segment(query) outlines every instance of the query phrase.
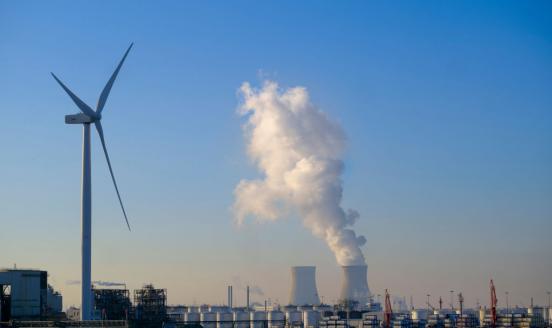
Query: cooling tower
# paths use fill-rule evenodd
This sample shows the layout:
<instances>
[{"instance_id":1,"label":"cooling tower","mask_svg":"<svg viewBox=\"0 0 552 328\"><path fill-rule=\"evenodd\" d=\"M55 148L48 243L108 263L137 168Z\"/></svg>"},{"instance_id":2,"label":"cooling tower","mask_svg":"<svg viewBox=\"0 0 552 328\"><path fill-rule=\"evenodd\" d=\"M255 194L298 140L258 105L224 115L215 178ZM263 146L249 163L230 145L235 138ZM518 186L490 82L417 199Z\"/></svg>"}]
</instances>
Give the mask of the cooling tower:
<instances>
[{"instance_id":1,"label":"cooling tower","mask_svg":"<svg viewBox=\"0 0 552 328\"><path fill-rule=\"evenodd\" d=\"M290 304L297 305L302 305L309 304L311 305L320 303L316 286L315 273L315 266L296 266L291 268L291 279L292 277L290 296Z\"/></svg>"},{"instance_id":2,"label":"cooling tower","mask_svg":"<svg viewBox=\"0 0 552 328\"><path fill-rule=\"evenodd\" d=\"M367 268L366 264L361 266L342 266L343 272L343 276L341 292L341 300L348 301L356 301L361 305L365 305L369 301L370 293L367 282Z\"/></svg>"}]
</instances>

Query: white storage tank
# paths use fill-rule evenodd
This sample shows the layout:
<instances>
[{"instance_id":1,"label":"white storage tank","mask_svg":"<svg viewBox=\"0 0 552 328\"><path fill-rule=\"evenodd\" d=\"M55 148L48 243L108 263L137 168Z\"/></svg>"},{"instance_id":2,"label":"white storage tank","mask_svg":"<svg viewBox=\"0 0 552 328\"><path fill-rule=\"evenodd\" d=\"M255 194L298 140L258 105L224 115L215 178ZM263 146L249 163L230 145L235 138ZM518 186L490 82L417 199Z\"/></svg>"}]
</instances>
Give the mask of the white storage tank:
<instances>
[{"instance_id":1,"label":"white storage tank","mask_svg":"<svg viewBox=\"0 0 552 328\"><path fill-rule=\"evenodd\" d=\"M209 311L212 312L230 312L230 309L226 306L219 306L213 305L209 307Z\"/></svg>"},{"instance_id":2,"label":"white storage tank","mask_svg":"<svg viewBox=\"0 0 552 328\"><path fill-rule=\"evenodd\" d=\"M267 312L261 311L255 311L250 313L250 328L265 328L265 323L267 318L266 313Z\"/></svg>"},{"instance_id":3,"label":"white storage tank","mask_svg":"<svg viewBox=\"0 0 552 328\"><path fill-rule=\"evenodd\" d=\"M201 321L201 326L202 324L203 328L216 328L217 316L218 315L214 312L202 312L200 317Z\"/></svg>"},{"instance_id":4,"label":"white storage tank","mask_svg":"<svg viewBox=\"0 0 552 328\"><path fill-rule=\"evenodd\" d=\"M217 328L232 328L233 326L233 313L231 312L218 312L217 315Z\"/></svg>"},{"instance_id":5,"label":"white storage tank","mask_svg":"<svg viewBox=\"0 0 552 328\"><path fill-rule=\"evenodd\" d=\"M184 314L184 321L187 323L199 323L200 321L200 313L196 312L188 312Z\"/></svg>"},{"instance_id":6,"label":"white storage tank","mask_svg":"<svg viewBox=\"0 0 552 328\"><path fill-rule=\"evenodd\" d=\"M304 326L305 328L312 327L318 327L319 322L320 318L320 313L317 311L312 310L308 310L303 312L303 320Z\"/></svg>"},{"instance_id":7,"label":"white storage tank","mask_svg":"<svg viewBox=\"0 0 552 328\"><path fill-rule=\"evenodd\" d=\"M481 325L483 325L485 319L486 313L486 309L482 307L480 307L478 312L479 312L478 314L478 318Z\"/></svg>"},{"instance_id":8,"label":"white storage tank","mask_svg":"<svg viewBox=\"0 0 552 328\"><path fill-rule=\"evenodd\" d=\"M249 328L250 324L249 319L249 313L244 311L234 311L233 316L233 318L235 322L235 327L233 328Z\"/></svg>"},{"instance_id":9,"label":"white storage tank","mask_svg":"<svg viewBox=\"0 0 552 328\"><path fill-rule=\"evenodd\" d=\"M295 310L289 310L291 311L286 311L286 320L288 325L296 326L302 324L302 312Z\"/></svg>"},{"instance_id":10,"label":"white storage tank","mask_svg":"<svg viewBox=\"0 0 552 328\"><path fill-rule=\"evenodd\" d=\"M279 311L269 311L268 314L268 328L284 327L285 325L285 315L283 312Z\"/></svg>"}]
</instances>

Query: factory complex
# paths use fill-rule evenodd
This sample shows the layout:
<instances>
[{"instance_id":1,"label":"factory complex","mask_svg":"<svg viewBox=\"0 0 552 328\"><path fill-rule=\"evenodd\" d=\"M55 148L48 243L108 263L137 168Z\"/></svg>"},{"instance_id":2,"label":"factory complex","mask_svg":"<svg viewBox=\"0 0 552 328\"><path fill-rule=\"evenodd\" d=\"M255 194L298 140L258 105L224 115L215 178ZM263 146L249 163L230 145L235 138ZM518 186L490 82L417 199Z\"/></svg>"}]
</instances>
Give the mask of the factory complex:
<instances>
[{"instance_id":1,"label":"factory complex","mask_svg":"<svg viewBox=\"0 0 552 328\"><path fill-rule=\"evenodd\" d=\"M492 281L490 288L491 301L489 308L464 309L462 293L458 294L459 308L443 308L441 300L437 309L427 302L427 308L419 309L401 307L394 310L389 295L386 291L384 305L374 298L368 287L366 266L342 266L341 300L336 304L323 304L320 300L316 284L316 270L314 266L296 266L291 268L291 281L289 301L287 305L250 303L248 286L245 307L234 306L233 287L228 285L226 305L167 305L167 290L147 284L131 293L124 285L118 288L92 288L93 320L81 321L80 308L70 307L63 312L62 297L48 282L48 272L39 270L7 269L0 270L0 327L122 327L151 328L156 327L235 328L284 328L291 327L304 328L315 327L364 328L474 328L478 327L501 328L551 328L552 308L548 307L531 306L527 308L499 309L496 305L496 295Z\"/></svg>"}]
</instances>

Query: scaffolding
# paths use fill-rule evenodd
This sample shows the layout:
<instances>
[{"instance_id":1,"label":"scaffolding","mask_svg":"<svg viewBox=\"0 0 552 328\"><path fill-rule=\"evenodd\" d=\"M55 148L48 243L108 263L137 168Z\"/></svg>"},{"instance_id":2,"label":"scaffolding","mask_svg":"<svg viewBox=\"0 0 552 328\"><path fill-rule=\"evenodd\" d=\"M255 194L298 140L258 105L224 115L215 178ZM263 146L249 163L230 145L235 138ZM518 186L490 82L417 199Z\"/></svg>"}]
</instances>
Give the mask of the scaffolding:
<instances>
[{"instance_id":1,"label":"scaffolding","mask_svg":"<svg viewBox=\"0 0 552 328\"><path fill-rule=\"evenodd\" d=\"M131 304L129 296L129 291L126 289L93 289L94 301L94 308L97 316L103 320L127 320L131 308Z\"/></svg>"},{"instance_id":2,"label":"scaffolding","mask_svg":"<svg viewBox=\"0 0 552 328\"><path fill-rule=\"evenodd\" d=\"M167 311L166 302L167 298L165 289L155 289L150 283L142 288L134 291L134 314L133 318L135 321L136 327L153 327L158 328L167 320Z\"/></svg>"}]
</instances>

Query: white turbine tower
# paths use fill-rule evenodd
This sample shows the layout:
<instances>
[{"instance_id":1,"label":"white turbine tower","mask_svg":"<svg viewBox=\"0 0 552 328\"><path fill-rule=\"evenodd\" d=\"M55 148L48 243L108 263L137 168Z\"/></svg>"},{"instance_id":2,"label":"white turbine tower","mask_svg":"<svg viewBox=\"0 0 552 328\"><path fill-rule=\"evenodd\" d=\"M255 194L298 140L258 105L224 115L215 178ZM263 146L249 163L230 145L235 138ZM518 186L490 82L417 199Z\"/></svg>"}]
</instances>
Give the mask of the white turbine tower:
<instances>
[{"instance_id":1,"label":"white turbine tower","mask_svg":"<svg viewBox=\"0 0 552 328\"><path fill-rule=\"evenodd\" d=\"M83 160L82 183L82 203L81 207L82 227L82 274L81 285L82 289L81 302L81 320L92 320L92 297L91 274L91 165L90 142L90 124L94 124L98 133L108 165L111 176L126 223L130 231L130 227L117 185L108 154L104 137L103 129L101 124L102 112L111 89L116 78L133 44L131 44L125 53L111 77L104 88L99 98L97 106L95 111L80 99L69 89L52 73L54 78L68 94L81 111L81 113L65 116L65 124L83 124Z\"/></svg>"}]
</instances>

